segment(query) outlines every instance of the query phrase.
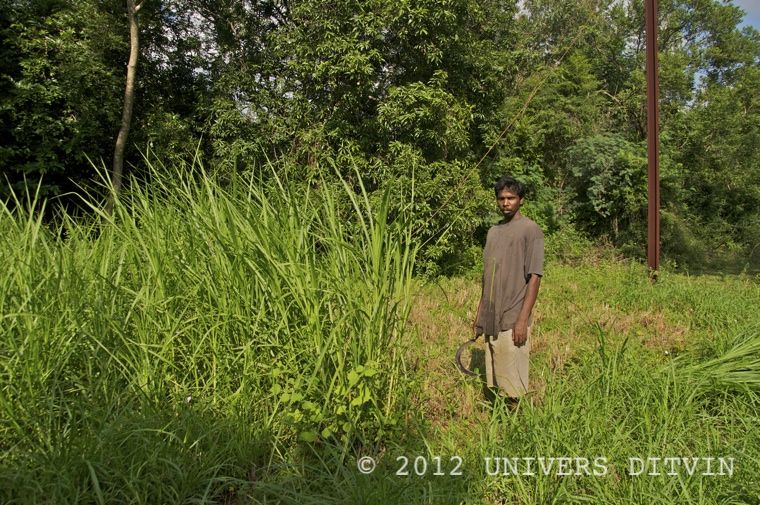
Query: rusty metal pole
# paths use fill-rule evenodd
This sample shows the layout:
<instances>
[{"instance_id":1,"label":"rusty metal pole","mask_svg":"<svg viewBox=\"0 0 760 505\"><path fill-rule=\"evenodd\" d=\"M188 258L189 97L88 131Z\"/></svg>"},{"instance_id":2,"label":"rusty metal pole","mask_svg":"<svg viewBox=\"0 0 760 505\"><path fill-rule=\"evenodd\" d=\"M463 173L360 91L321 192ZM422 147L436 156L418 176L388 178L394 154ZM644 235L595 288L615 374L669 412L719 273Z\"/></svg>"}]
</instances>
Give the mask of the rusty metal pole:
<instances>
[{"instance_id":1,"label":"rusty metal pole","mask_svg":"<svg viewBox=\"0 0 760 505\"><path fill-rule=\"evenodd\" d=\"M647 140L648 162L648 232L647 257L650 274L654 277L659 269L660 259L660 234L659 147L659 111L658 102L659 88L658 84L657 43L657 0L645 0L646 59L647 95Z\"/></svg>"}]
</instances>

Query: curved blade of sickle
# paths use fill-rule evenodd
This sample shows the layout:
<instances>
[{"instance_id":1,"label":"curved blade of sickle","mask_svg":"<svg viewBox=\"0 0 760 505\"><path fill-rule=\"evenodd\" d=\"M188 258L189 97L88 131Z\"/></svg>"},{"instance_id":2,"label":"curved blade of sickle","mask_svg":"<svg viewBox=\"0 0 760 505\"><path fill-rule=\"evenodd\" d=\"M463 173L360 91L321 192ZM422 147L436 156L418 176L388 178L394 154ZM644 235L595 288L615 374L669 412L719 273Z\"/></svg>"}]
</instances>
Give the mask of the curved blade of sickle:
<instances>
[{"instance_id":1,"label":"curved blade of sickle","mask_svg":"<svg viewBox=\"0 0 760 505\"><path fill-rule=\"evenodd\" d=\"M476 376L476 373L466 368L462 361L462 355L469 345L473 345L477 339L477 336L476 336L460 345L456 353L455 358L455 362L459 370L466 375L471 376Z\"/></svg>"}]
</instances>

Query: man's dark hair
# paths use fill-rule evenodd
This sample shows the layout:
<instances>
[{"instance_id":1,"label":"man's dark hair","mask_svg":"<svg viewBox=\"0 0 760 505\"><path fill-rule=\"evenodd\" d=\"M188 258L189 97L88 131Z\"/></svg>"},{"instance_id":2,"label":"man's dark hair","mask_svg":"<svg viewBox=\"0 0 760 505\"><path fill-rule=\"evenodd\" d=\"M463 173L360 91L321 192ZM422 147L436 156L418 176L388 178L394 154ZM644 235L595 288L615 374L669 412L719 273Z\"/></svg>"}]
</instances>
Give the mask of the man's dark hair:
<instances>
[{"instance_id":1,"label":"man's dark hair","mask_svg":"<svg viewBox=\"0 0 760 505\"><path fill-rule=\"evenodd\" d=\"M525 185L511 176L506 175L497 180L494 186L496 196L498 196L501 191L505 189L517 195L518 197L523 198L525 193L526 189Z\"/></svg>"}]
</instances>

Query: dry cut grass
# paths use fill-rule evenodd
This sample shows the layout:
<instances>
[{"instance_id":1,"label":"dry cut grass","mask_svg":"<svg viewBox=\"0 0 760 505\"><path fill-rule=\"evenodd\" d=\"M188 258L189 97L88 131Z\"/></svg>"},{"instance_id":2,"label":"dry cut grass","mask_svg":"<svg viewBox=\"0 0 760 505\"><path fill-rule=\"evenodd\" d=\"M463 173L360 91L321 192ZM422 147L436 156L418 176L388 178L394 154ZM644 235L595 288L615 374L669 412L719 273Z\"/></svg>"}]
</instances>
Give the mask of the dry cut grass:
<instances>
[{"instance_id":1,"label":"dry cut grass","mask_svg":"<svg viewBox=\"0 0 760 505\"><path fill-rule=\"evenodd\" d=\"M600 336L617 345L626 339L655 358L683 351L693 335L689 324L668 311L666 306L653 304L632 308L620 302L620 294L638 288L629 284L630 266L621 262L600 269L598 265L572 266L553 264L548 266L534 311L533 339L531 351L531 397L534 404L542 401L547 381L563 373L566 366L582 353L596 352ZM475 277L459 277L419 284L410 317L412 344L409 348L408 360L423 378L416 403L420 411L433 426L443 430L456 426L464 429L486 421L491 413L490 405L486 400L481 381L463 376L454 366L454 355L459 345L470 338L480 292L480 281Z\"/></svg>"}]
</instances>

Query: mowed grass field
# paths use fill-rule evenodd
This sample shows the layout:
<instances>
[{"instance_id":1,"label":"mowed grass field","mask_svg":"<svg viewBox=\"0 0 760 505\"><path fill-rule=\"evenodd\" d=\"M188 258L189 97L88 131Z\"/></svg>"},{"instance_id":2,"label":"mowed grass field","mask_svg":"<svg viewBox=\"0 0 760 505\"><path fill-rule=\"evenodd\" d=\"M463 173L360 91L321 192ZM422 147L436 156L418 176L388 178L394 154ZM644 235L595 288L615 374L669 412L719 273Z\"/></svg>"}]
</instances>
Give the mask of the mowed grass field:
<instances>
[{"instance_id":1,"label":"mowed grass field","mask_svg":"<svg viewBox=\"0 0 760 505\"><path fill-rule=\"evenodd\" d=\"M442 456L447 463L452 455L463 456L464 475L432 478L429 495L421 500L440 503L760 503L760 405L757 394L760 383L760 317L757 310L760 292L756 276L695 276L663 272L656 284L649 282L644 265L602 257L590 256L573 264L548 262L535 312L531 365L531 394L515 409L487 400L482 379L462 376L452 365L457 345L469 338L480 287L477 276L448 279L421 286L411 316L414 338L410 354L420 385L417 401L426 429L424 457ZM573 458L569 467L541 468L536 460L530 470L522 458L516 475L494 475L494 457L541 458ZM704 458L693 473L681 466L640 467L648 457L716 458L709 470ZM702 475L719 472L717 457L733 458L733 475ZM593 461L603 456L604 475L593 474ZM577 458L592 461L589 471L577 467ZM395 477L411 483L416 477Z\"/></svg>"},{"instance_id":2,"label":"mowed grass field","mask_svg":"<svg viewBox=\"0 0 760 505\"><path fill-rule=\"evenodd\" d=\"M760 503L760 279L749 275L691 276L664 271L652 285L643 266L588 248L575 255L556 254L559 242L552 242L535 314L531 364L532 393L515 408L486 398L481 379L462 376L453 365L454 350L469 337L479 293L479 274L432 280L412 277L415 247L402 215L389 219L387 200L367 198L358 188L328 183L307 189L272 178L225 181L224 187L207 175L156 176L151 190L128 193L113 215L44 226L38 213L20 206L3 208L0 217L0 361L0 502L5 503L378 503ZM651 466L632 476L629 461L671 457L697 466ZM378 465L369 475L359 471L357 460L371 456ZM507 458L512 467L496 471L493 458Z\"/></svg>"}]
</instances>

